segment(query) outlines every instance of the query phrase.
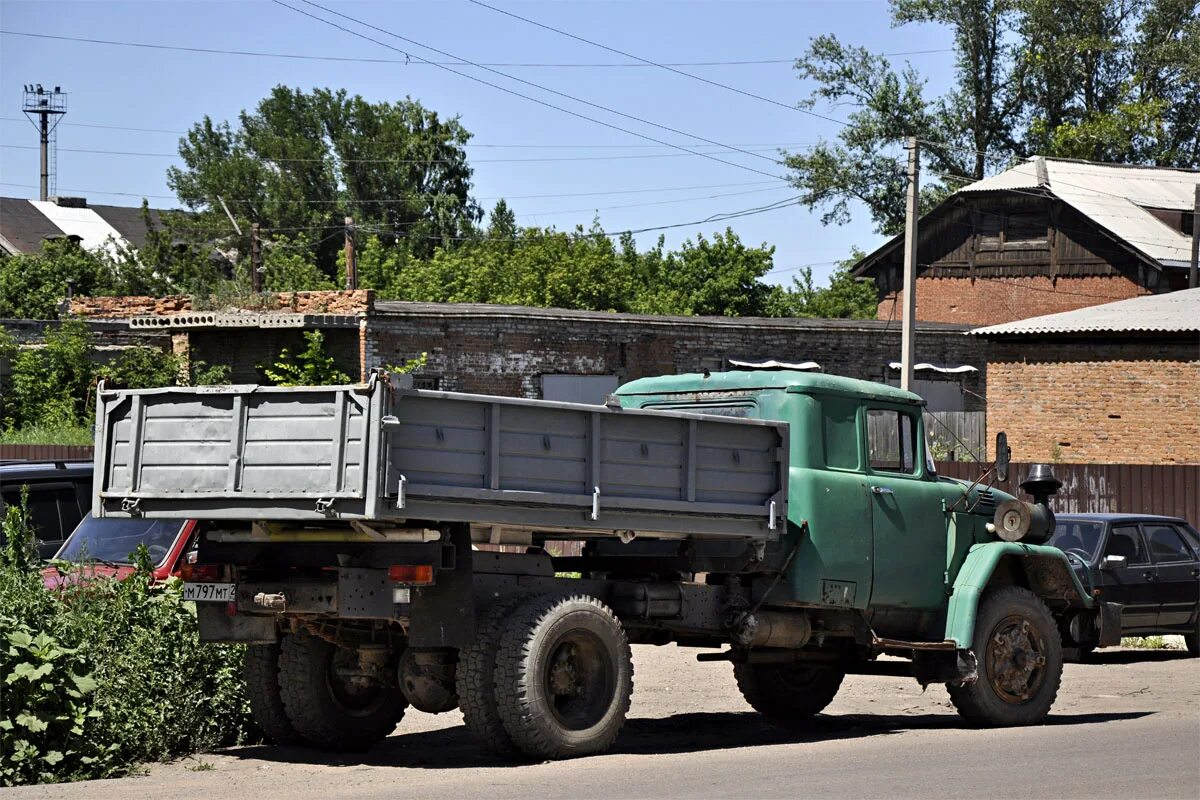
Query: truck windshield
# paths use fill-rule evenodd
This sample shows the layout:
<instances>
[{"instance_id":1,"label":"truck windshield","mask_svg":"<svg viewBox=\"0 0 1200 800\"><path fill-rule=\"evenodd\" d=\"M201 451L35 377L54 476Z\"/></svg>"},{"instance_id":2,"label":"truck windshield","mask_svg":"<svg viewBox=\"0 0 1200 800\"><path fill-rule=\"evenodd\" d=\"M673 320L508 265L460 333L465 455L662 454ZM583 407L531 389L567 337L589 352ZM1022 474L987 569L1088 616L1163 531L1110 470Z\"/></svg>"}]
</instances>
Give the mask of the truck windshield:
<instances>
[{"instance_id":1,"label":"truck windshield","mask_svg":"<svg viewBox=\"0 0 1200 800\"><path fill-rule=\"evenodd\" d=\"M1064 551L1073 550L1087 555L1087 560L1091 562L1095 558L1101 536L1102 525L1098 522L1058 520L1055 531L1049 543L1054 546Z\"/></svg>"},{"instance_id":2,"label":"truck windshield","mask_svg":"<svg viewBox=\"0 0 1200 800\"><path fill-rule=\"evenodd\" d=\"M81 562L92 560L132 565L132 555L140 543L145 545L149 551L152 563L157 567L164 564L184 522L174 520L114 519L110 518L96 519L89 513L79 524L56 556L60 560Z\"/></svg>"}]
</instances>

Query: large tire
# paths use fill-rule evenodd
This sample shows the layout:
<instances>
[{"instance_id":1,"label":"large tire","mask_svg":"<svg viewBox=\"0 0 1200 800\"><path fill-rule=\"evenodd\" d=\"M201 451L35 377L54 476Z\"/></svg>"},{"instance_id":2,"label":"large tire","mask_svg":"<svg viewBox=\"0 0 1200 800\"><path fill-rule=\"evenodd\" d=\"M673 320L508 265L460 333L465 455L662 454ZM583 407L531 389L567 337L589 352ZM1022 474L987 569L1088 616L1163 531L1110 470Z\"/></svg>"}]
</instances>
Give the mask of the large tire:
<instances>
[{"instance_id":1,"label":"large tire","mask_svg":"<svg viewBox=\"0 0 1200 800\"><path fill-rule=\"evenodd\" d=\"M338 751L359 751L367 749L391 733L403 715L408 703L398 687L388 686L356 688L336 673L338 666L354 666L357 660L353 652L336 646L320 638L301 632L285 636L282 644L279 670L281 697L288 718L304 742L320 749Z\"/></svg>"},{"instance_id":2,"label":"large tire","mask_svg":"<svg viewBox=\"0 0 1200 800\"><path fill-rule=\"evenodd\" d=\"M845 674L835 669L797 664L763 664L745 663L734 665L734 672L738 687L746 701L757 711L776 724L788 726L802 722L825 709L836 696Z\"/></svg>"},{"instance_id":3,"label":"large tire","mask_svg":"<svg viewBox=\"0 0 1200 800\"><path fill-rule=\"evenodd\" d=\"M497 707L505 729L520 752L536 759L557 759L603 752L616 740L629 708L633 685L633 669L630 647L620 622L609 608L593 596L577 594L566 596L539 596L523 604L508 618L496 657L495 683Z\"/></svg>"},{"instance_id":4,"label":"large tire","mask_svg":"<svg viewBox=\"0 0 1200 800\"><path fill-rule=\"evenodd\" d=\"M494 678L497 651L505 619L524 598L514 597L499 601L477 616L475 637L470 646L460 652L456 680L456 688L465 726L487 751L502 756L514 756L518 751L504 727L497 708Z\"/></svg>"},{"instance_id":5,"label":"large tire","mask_svg":"<svg viewBox=\"0 0 1200 800\"><path fill-rule=\"evenodd\" d=\"M300 743L301 738L288 717L281 698L279 674L280 644L273 643L247 646L244 657L243 674L246 692L253 719L271 743L283 745Z\"/></svg>"},{"instance_id":6,"label":"large tire","mask_svg":"<svg viewBox=\"0 0 1200 800\"><path fill-rule=\"evenodd\" d=\"M1055 700L1061 680L1063 664L1063 652L1059 631L1046 605L1029 590L1014 585L986 591L979 605L972 648L978 662L978 678L974 683L948 687L951 700L962 717L974 725L985 727L1001 727L1039 724L1044 720Z\"/></svg>"}]
</instances>

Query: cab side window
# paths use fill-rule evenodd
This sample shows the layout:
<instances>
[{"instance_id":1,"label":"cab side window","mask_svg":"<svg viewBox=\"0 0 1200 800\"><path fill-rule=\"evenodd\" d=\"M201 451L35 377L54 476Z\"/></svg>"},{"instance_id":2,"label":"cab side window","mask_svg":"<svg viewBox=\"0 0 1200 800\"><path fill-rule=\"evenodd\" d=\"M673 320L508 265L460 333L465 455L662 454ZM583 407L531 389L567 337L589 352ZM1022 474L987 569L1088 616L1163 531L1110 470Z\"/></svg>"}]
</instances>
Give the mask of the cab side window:
<instances>
[{"instance_id":1,"label":"cab side window","mask_svg":"<svg viewBox=\"0 0 1200 800\"><path fill-rule=\"evenodd\" d=\"M1126 558L1127 565L1148 564L1149 560L1145 546L1138 528L1136 525L1113 526L1105 551L1104 556L1122 556Z\"/></svg>"},{"instance_id":2,"label":"cab side window","mask_svg":"<svg viewBox=\"0 0 1200 800\"><path fill-rule=\"evenodd\" d=\"M1144 525L1144 530L1151 551L1156 562L1164 563L1193 561L1193 556L1190 549L1174 526L1161 524Z\"/></svg>"},{"instance_id":3,"label":"cab side window","mask_svg":"<svg viewBox=\"0 0 1200 800\"><path fill-rule=\"evenodd\" d=\"M916 426L914 417L899 411L888 409L869 409L867 413L867 426L869 465L873 470L911 474L916 473Z\"/></svg>"}]
</instances>

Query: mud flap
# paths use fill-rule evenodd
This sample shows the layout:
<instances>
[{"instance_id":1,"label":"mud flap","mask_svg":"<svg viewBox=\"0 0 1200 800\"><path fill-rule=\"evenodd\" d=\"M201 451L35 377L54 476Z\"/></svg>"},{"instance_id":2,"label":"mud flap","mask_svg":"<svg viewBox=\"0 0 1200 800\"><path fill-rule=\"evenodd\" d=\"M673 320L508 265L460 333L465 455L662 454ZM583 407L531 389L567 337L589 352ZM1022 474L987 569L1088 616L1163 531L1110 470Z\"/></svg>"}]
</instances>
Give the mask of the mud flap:
<instances>
[{"instance_id":1,"label":"mud flap","mask_svg":"<svg viewBox=\"0 0 1200 800\"><path fill-rule=\"evenodd\" d=\"M465 648L473 641L475 634L475 608L473 594L472 555L469 526L459 524L450 530L450 540L455 552L454 570L439 571L435 585L413 589L410 614L409 646L415 648Z\"/></svg>"},{"instance_id":2,"label":"mud flap","mask_svg":"<svg viewBox=\"0 0 1200 800\"><path fill-rule=\"evenodd\" d=\"M214 603L197 603L197 616L200 642L212 643L272 644L278 640L276 620L273 616L242 614L228 615L224 604Z\"/></svg>"},{"instance_id":3,"label":"mud flap","mask_svg":"<svg viewBox=\"0 0 1200 800\"><path fill-rule=\"evenodd\" d=\"M1119 646L1121 639L1121 621L1124 605L1119 603L1104 602L1100 604L1100 629L1098 647Z\"/></svg>"}]
</instances>

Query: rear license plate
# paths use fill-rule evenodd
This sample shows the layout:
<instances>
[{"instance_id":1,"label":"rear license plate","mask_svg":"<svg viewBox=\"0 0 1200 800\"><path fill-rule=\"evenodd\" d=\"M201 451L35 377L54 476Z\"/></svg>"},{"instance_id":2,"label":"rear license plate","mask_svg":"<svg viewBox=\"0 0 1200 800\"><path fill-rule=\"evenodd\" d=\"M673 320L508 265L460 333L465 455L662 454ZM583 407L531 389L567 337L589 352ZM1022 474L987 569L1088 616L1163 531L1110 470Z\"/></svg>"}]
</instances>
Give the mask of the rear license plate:
<instances>
[{"instance_id":1,"label":"rear license plate","mask_svg":"<svg viewBox=\"0 0 1200 800\"><path fill-rule=\"evenodd\" d=\"M236 583L185 583L183 589L183 599L198 602L232 602L236 600Z\"/></svg>"}]
</instances>

